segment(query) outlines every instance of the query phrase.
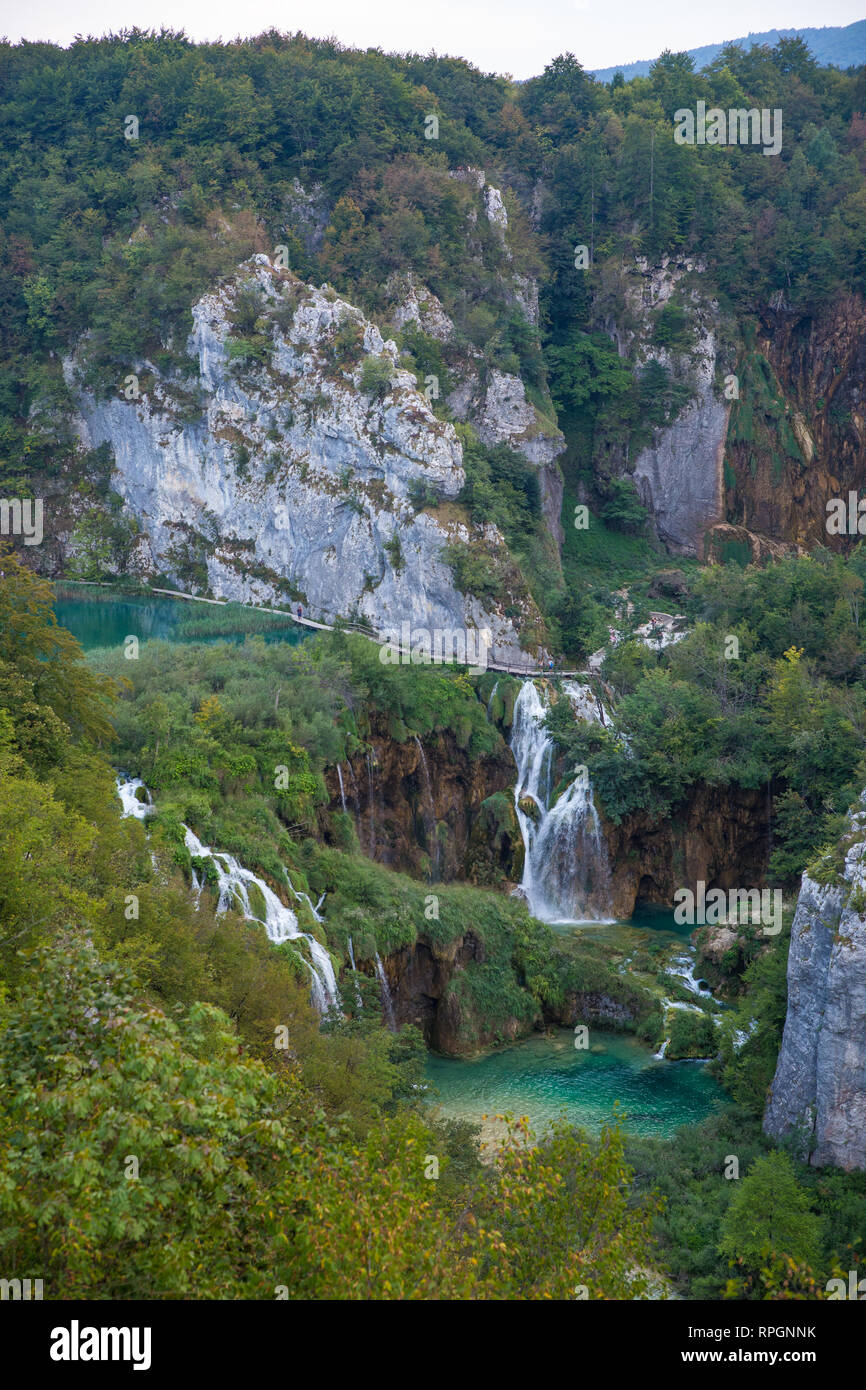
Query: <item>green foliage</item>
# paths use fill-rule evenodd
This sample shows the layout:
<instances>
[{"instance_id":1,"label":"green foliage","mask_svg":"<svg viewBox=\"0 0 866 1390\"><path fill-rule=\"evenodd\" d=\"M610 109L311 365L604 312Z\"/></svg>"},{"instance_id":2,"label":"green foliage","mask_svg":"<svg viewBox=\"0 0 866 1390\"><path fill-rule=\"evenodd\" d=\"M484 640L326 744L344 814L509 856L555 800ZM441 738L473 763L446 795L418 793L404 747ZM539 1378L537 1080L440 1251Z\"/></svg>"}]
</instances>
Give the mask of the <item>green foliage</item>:
<instances>
[{"instance_id":1,"label":"green foliage","mask_svg":"<svg viewBox=\"0 0 866 1390\"><path fill-rule=\"evenodd\" d=\"M640 500L633 480L629 477L616 477L609 480L606 499L601 510L601 515L606 524L617 530L628 532L640 532L645 528L648 518L647 509Z\"/></svg>"},{"instance_id":2,"label":"green foliage","mask_svg":"<svg viewBox=\"0 0 866 1390\"><path fill-rule=\"evenodd\" d=\"M378 400L383 400L390 390L394 368L391 359L386 356L367 356L362 363L361 382L361 389L364 394L369 395Z\"/></svg>"},{"instance_id":3,"label":"green foliage","mask_svg":"<svg viewBox=\"0 0 866 1390\"><path fill-rule=\"evenodd\" d=\"M684 306L670 298L654 315L652 338L653 344L675 353L687 352L692 342L692 333Z\"/></svg>"},{"instance_id":4,"label":"green foliage","mask_svg":"<svg viewBox=\"0 0 866 1390\"><path fill-rule=\"evenodd\" d=\"M797 1261L814 1264L817 1258L820 1238L820 1220L811 1212L808 1194L800 1187L793 1165L787 1154L778 1151L756 1159L737 1187L722 1226L721 1252L742 1263L747 1270L762 1268L769 1256L785 1255Z\"/></svg>"}]
</instances>

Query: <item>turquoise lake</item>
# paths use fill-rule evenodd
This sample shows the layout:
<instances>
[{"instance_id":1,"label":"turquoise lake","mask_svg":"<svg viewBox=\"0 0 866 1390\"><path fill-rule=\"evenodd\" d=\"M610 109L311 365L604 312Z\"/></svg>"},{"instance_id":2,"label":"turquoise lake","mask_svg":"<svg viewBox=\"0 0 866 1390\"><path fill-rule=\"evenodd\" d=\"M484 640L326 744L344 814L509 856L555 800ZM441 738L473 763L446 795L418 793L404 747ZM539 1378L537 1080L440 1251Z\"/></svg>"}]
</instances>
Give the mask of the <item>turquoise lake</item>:
<instances>
[{"instance_id":1,"label":"turquoise lake","mask_svg":"<svg viewBox=\"0 0 866 1390\"><path fill-rule=\"evenodd\" d=\"M80 589L58 583L55 587L56 597L54 607L58 622L72 632L85 651L103 647L121 646L128 636L136 636L141 641L158 639L185 642L243 642L248 634L241 629L202 636L189 636L180 630L183 624L205 619L215 614L227 618L227 626L231 628L231 613L222 614L217 606L157 595L114 595L98 588L84 594ZM297 645L310 635L310 630L295 624L287 617L284 624L261 634L267 642L279 641Z\"/></svg>"},{"instance_id":2,"label":"turquoise lake","mask_svg":"<svg viewBox=\"0 0 866 1390\"><path fill-rule=\"evenodd\" d=\"M572 1032L563 1029L552 1036L539 1035L471 1061L430 1056L426 1063L427 1099L450 1116L480 1123L483 1115L508 1114L527 1116L537 1133L551 1121L565 1116L568 1122L595 1133L615 1118L615 1105L618 1101L624 1130L647 1137L668 1138L682 1125L698 1123L727 1100L724 1093L708 1074L704 1064L692 1061L672 1062L656 1060L649 1050L628 1037L593 1033L593 1050L577 1050Z\"/></svg>"}]
</instances>

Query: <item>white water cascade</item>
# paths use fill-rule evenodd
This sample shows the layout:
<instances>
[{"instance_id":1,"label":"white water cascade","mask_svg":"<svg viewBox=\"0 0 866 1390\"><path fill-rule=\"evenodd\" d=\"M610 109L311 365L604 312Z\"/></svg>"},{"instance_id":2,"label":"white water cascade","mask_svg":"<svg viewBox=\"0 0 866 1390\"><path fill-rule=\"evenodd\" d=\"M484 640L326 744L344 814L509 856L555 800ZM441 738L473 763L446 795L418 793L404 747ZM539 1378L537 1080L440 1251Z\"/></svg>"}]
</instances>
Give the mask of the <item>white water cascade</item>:
<instances>
[{"instance_id":1,"label":"white water cascade","mask_svg":"<svg viewBox=\"0 0 866 1390\"><path fill-rule=\"evenodd\" d=\"M133 816L137 819L144 819L154 811L151 795L140 777L129 780L117 778L116 783L117 794L122 802L122 818ZM137 794L140 790L144 792L146 800L142 801Z\"/></svg>"},{"instance_id":2,"label":"white water cascade","mask_svg":"<svg viewBox=\"0 0 866 1390\"><path fill-rule=\"evenodd\" d=\"M390 989L380 956L377 949L374 956L376 972L379 981L381 997L388 1027L392 1032L396 1030L396 1026Z\"/></svg>"},{"instance_id":3,"label":"white water cascade","mask_svg":"<svg viewBox=\"0 0 866 1390\"><path fill-rule=\"evenodd\" d=\"M346 814L347 810L341 764L336 763L341 800L343 814Z\"/></svg>"},{"instance_id":4,"label":"white water cascade","mask_svg":"<svg viewBox=\"0 0 866 1390\"><path fill-rule=\"evenodd\" d=\"M354 954L352 937L348 936L348 948L352 972L355 977L355 988L356 1002L359 1015L362 1011L362 998L359 985L357 979L357 969Z\"/></svg>"},{"instance_id":5,"label":"white water cascade","mask_svg":"<svg viewBox=\"0 0 866 1390\"><path fill-rule=\"evenodd\" d=\"M339 997L335 975L329 954L313 936L300 930L295 913L283 904L263 880L241 866L233 856L215 851L204 845L191 829L184 825L186 847L193 856L212 859L218 876L219 896L217 911L222 913L231 906L240 911L245 918L264 926L270 939L276 943L302 938L308 943L312 962L304 961L311 971L313 1000L318 1011L323 1014L339 1007ZM116 782L117 793L122 803L122 817L132 816L142 820L155 810L149 791L140 778L128 780L118 778ZM326 894L314 905L307 893L296 889L286 873L289 888L296 900L306 902L316 922L323 922L320 911ZM252 911L249 894L250 885L258 889L264 904L264 920ZM204 880L193 867L191 873L196 909L199 906ZM147 801L140 800L139 791L143 791Z\"/></svg>"},{"instance_id":6,"label":"white water cascade","mask_svg":"<svg viewBox=\"0 0 866 1390\"><path fill-rule=\"evenodd\" d=\"M322 1015L340 1006L335 975L329 954L313 936L300 931L295 913L283 903L262 879L240 865L234 856L206 847L189 827L184 826L186 847L193 857L212 859L217 874L219 893L217 912L222 913L232 906L247 919L264 926L270 940L276 944L303 938L308 944L312 962L304 960L311 970L313 1002ZM264 917L259 917L252 908L249 889L256 888L264 904ZM310 899L292 889L296 897Z\"/></svg>"},{"instance_id":7,"label":"white water cascade","mask_svg":"<svg viewBox=\"0 0 866 1390\"><path fill-rule=\"evenodd\" d=\"M526 680L514 705L511 744L518 772L515 790L515 806L525 851L521 889L534 916L546 922L611 921L611 883L607 850L588 778L579 777L569 785L553 805L549 806L553 768L553 743L542 724L548 710L533 680ZM566 687L566 695L576 704L583 687ZM534 813L526 805L527 799L534 804Z\"/></svg>"}]
</instances>

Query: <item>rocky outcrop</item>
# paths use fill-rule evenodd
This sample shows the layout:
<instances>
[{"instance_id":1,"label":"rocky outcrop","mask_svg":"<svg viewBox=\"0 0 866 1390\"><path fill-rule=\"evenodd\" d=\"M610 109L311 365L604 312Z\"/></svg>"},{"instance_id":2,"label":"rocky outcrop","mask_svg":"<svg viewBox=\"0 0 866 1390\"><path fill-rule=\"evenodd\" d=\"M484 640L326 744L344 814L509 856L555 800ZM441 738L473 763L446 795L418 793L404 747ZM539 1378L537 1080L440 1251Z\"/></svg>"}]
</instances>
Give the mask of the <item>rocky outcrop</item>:
<instances>
[{"instance_id":1,"label":"rocky outcrop","mask_svg":"<svg viewBox=\"0 0 866 1390\"><path fill-rule=\"evenodd\" d=\"M537 1011L529 1002L521 1017L509 1014L484 1022L468 1015L456 985L462 972L473 963L484 964L486 955L484 943L470 929L464 936L444 945L438 945L423 938L388 957L385 964L396 1024L411 1023L423 1031L428 1046L445 1055L460 1056L527 1035L532 1029Z\"/></svg>"},{"instance_id":2,"label":"rocky outcrop","mask_svg":"<svg viewBox=\"0 0 866 1390\"><path fill-rule=\"evenodd\" d=\"M109 445L116 461L113 484L141 531L134 566L142 575L164 574L185 588L196 582L218 596L254 602L300 601L309 615L327 622L349 617L364 619L378 631L397 628L405 621L429 631L490 628L493 659L512 660L521 652L516 624L496 607L460 593L441 551L450 542L470 543L474 533L453 503L465 480L461 447L452 425L437 419L413 377L400 366L396 346L359 312L329 289L305 285L260 254L244 264L233 279L196 303L187 351L197 367L191 375L164 376L150 363L140 363L126 394L100 402L82 386L76 357L67 362L67 379L79 399L81 440L88 446ZM418 487L447 505L416 510L412 494ZM485 527L485 545L506 549L496 528ZM538 616L527 596L526 617Z\"/></svg>"},{"instance_id":3,"label":"rocky outcrop","mask_svg":"<svg viewBox=\"0 0 866 1390\"><path fill-rule=\"evenodd\" d=\"M804 873L792 929L788 968L788 1004L782 1044L764 1118L764 1131L778 1140L791 1135L814 1166L832 1165L845 1169L866 1169L866 792L850 819L850 832L843 841L844 866L833 882L820 884Z\"/></svg>"},{"instance_id":4,"label":"rocky outcrop","mask_svg":"<svg viewBox=\"0 0 866 1390\"><path fill-rule=\"evenodd\" d=\"M537 469L543 514L548 532L555 544L551 552L557 565L562 541L561 513L564 484L557 460L565 450L565 439L555 422L555 410L545 390L540 398L543 411L530 399L520 374L487 367L482 351L467 346L449 356L449 368L454 381L446 402L454 418L473 425L485 446L505 445L522 456ZM511 269L512 255L507 243L508 215L500 190L487 182L484 170L471 167L451 171L451 176L477 191L478 206L470 210L470 220L485 216L502 244L507 268L499 277L499 289L506 302L535 329L539 322L538 282ZM410 273L392 276L385 289L392 306L389 319L397 330L410 321L444 345L454 344L455 327L436 296Z\"/></svg>"},{"instance_id":5,"label":"rocky outcrop","mask_svg":"<svg viewBox=\"0 0 866 1390\"><path fill-rule=\"evenodd\" d=\"M710 562L725 563L735 558L741 563L763 565L795 553L801 548L751 532L745 527L723 523L715 526L705 535L704 558Z\"/></svg>"},{"instance_id":6,"label":"rocky outcrop","mask_svg":"<svg viewBox=\"0 0 866 1390\"><path fill-rule=\"evenodd\" d=\"M522 851L519 829L493 814L496 805L515 779L514 759L504 740L493 754L472 757L460 741L460 729L427 736L423 743L400 729L396 739L386 720L378 716L369 731L366 750L358 752L341 765L342 795L336 768L328 771L327 783L331 799L321 825L325 838L331 838L330 818L345 802L347 814L352 816L360 846L368 856L389 866L436 882L468 878L486 885L504 881Z\"/></svg>"},{"instance_id":7,"label":"rocky outcrop","mask_svg":"<svg viewBox=\"0 0 866 1390\"><path fill-rule=\"evenodd\" d=\"M866 299L855 293L843 293L814 315L795 311L779 296L766 308L756 341L747 348L737 369L741 376L741 398L732 415L725 474L727 520L771 539L796 546L826 545L831 549L847 550L859 537L828 535L826 502L832 498L846 498L849 490L861 490L866 480Z\"/></svg>"},{"instance_id":8,"label":"rocky outcrop","mask_svg":"<svg viewBox=\"0 0 866 1390\"><path fill-rule=\"evenodd\" d=\"M460 988L461 974L475 966L483 966L488 957L484 943L471 929L456 940L442 945L423 937L386 958L384 965L396 1025L412 1024L422 1031L428 1046L445 1055L462 1056L514 1041L544 1027L570 1027L577 1023L605 1030L631 1029L646 1006L646 999L626 986L617 999L602 989L568 993L561 1009L539 1008L527 993L514 1006L515 1010L484 1018L468 1002Z\"/></svg>"},{"instance_id":9,"label":"rocky outcrop","mask_svg":"<svg viewBox=\"0 0 866 1390\"><path fill-rule=\"evenodd\" d=\"M694 889L699 880L708 888L751 887L762 884L769 851L767 795L763 790L699 786L688 802L663 821L653 822L641 813L627 817L617 826L605 821L603 826L612 868L612 912L619 919L629 918L638 902L669 906L678 887Z\"/></svg>"},{"instance_id":10,"label":"rocky outcrop","mask_svg":"<svg viewBox=\"0 0 866 1390\"><path fill-rule=\"evenodd\" d=\"M647 332L639 332L635 355L638 364L651 358L678 374L688 373L694 396L669 426L659 431L653 443L639 454L633 472L638 492L651 513L657 535L672 552L703 557L704 532L724 518L723 463L730 405L716 393L719 314L716 302L704 303L693 289L685 298L695 341L687 354L679 354L644 340ZM690 261L675 262L666 258L659 267L651 267L638 257L634 274L630 279L628 296L638 324L646 325L652 314L670 300L680 281L697 267Z\"/></svg>"}]
</instances>

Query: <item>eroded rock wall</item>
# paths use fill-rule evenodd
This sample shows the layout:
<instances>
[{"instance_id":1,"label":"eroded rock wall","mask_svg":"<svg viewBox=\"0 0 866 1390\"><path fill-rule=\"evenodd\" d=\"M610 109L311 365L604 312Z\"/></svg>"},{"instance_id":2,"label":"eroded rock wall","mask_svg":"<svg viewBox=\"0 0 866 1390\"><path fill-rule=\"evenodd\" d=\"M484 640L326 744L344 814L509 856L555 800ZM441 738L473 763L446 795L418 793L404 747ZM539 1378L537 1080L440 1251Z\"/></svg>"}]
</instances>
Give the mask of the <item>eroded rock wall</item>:
<instances>
[{"instance_id":1,"label":"eroded rock wall","mask_svg":"<svg viewBox=\"0 0 866 1390\"><path fill-rule=\"evenodd\" d=\"M793 924L788 965L788 1004L782 1044L764 1118L764 1131L779 1141L791 1134L814 1166L830 1165L850 1170L866 1168L866 792L851 819L851 832L846 839L844 866L839 883L819 884L804 873Z\"/></svg>"},{"instance_id":2,"label":"eroded rock wall","mask_svg":"<svg viewBox=\"0 0 866 1390\"><path fill-rule=\"evenodd\" d=\"M460 593L442 551L450 542L470 542L473 532L452 504L464 483L461 446L451 425L436 418L412 375L400 367L396 347L362 314L327 288L308 287L258 254L228 283L196 303L187 351L197 365L191 376L167 379L150 363L141 364L141 395L99 401L81 385L75 358L67 362L67 377L77 393L82 441L89 446L110 445L117 466L113 484L141 530L134 563L141 575L163 574L183 582L182 562L199 565L214 596L254 602L297 601L316 619L361 618L381 632L407 622L430 631L490 628L493 659L514 660L521 652L517 626L496 607ZM378 359L387 380L378 392L366 389L362 370L368 358ZM236 327L237 308L251 297L261 310L253 331ZM411 491L427 484L444 505L416 510ZM494 526L486 526L485 543L504 552L504 542ZM527 596L527 619L537 616Z\"/></svg>"}]
</instances>

